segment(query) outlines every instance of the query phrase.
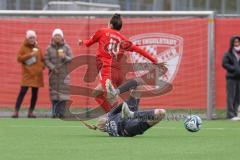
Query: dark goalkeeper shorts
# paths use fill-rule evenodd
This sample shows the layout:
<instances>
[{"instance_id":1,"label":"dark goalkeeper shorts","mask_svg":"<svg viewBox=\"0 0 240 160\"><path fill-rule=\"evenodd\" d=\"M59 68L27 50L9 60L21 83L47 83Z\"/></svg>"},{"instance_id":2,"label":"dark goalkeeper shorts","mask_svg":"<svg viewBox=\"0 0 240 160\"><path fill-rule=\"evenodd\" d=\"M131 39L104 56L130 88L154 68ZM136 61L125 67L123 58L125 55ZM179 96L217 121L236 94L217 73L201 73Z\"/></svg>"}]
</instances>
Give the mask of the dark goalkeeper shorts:
<instances>
[{"instance_id":1,"label":"dark goalkeeper shorts","mask_svg":"<svg viewBox=\"0 0 240 160\"><path fill-rule=\"evenodd\" d=\"M145 121L142 121L138 119L133 119L131 120L126 120L124 126L124 134L125 132L124 136L132 137L134 136L143 134L144 132L150 128L152 127Z\"/></svg>"}]
</instances>

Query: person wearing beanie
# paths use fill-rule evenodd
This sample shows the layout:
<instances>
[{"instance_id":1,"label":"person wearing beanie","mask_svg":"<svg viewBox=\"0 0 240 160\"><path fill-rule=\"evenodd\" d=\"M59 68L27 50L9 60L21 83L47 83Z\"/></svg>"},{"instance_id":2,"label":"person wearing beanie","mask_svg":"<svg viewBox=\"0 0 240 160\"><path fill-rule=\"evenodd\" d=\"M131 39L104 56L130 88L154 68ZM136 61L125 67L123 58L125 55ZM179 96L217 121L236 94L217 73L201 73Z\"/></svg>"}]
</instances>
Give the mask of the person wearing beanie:
<instances>
[{"instance_id":1,"label":"person wearing beanie","mask_svg":"<svg viewBox=\"0 0 240 160\"><path fill-rule=\"evenodd\" d=\"M65 110L65 106L68 99L69 101L69 92L70 78L67 66L72 59L73 57L72 51L69 45L65 42L64 37L63 31L61 29L57 28L52 33L52 38L51 42L47 48L46 51L44 58L44 61L49 70L49 85L50 97L52 104L52 117L55 118L61 118L64 116Z\"/></svg>"},{"instance_id":2,"label":"person wearing beanie","mask_svg":"<svg viewBox=\"0 0 240 160\"><path fill-rule=\"evenodd\" d=\"M52 34L52 38L56 35L58 35L62 37L63 38L64 38L63 33L64 32L60 29L58 28L54 30Z\"/></svg>"},{"instance_id":3,"label":"person wearing beanie","mask_svg":"<svg viewBox=\"0 0 240 160\"><path fill-rule=\"evenodd\" d=\"M17 54L17 61L21 64L22 68L22 72L21 85L20 91L16 102L14 115L13 113L12 118L18 118L19 114L19 111L23 100L28 90L28 88L32 87L32 95L30 105L30 107L28 111L28 118L36 118L36 117L33 113L37 100L39 87L43 87L44 84L43 79L43 72L44 68L43 57L41 50L38 45L36 40L37 36L34 30L28 30L26 33L24 42L23 43L20 48L20 49Z\"/></svg>"}]
</instances>

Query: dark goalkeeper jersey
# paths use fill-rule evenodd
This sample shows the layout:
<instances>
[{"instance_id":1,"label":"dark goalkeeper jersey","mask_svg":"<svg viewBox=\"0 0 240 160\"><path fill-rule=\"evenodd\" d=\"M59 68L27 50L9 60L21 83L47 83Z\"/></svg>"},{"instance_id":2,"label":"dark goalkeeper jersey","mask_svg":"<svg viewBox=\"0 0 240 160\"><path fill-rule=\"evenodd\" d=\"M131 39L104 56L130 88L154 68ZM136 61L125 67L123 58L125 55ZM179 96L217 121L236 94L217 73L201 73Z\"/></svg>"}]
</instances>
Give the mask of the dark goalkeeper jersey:
<instances>
[{"instance_id":1,"label":"dark goalkeeper jersey","mask_svg":"<svg viewBox=\"0 0 240 160\"><path fill-rule=\"evenodd\" d=\"M122 121L120 113L113 115L109 114L108 117L109 118L105 126L106 132L111 136L122 136L123 124L123 119Z\"/></svg>"}]
</instances>

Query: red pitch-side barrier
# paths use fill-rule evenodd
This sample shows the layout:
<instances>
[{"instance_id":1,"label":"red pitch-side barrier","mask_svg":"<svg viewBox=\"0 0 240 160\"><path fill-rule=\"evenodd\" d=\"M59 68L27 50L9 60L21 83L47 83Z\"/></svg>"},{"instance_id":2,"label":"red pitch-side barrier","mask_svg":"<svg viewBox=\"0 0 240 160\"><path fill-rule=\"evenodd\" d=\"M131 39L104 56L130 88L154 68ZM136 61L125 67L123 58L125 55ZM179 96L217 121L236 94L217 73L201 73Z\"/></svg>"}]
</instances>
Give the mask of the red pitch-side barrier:
<instances>
[{"instance_id":1,"label":"red pitch-side barrier","mask_svg":"<svg viewBox=\"0 0 240 160\"><path fill-rule=\"evenodd\" d=\"M154 106L168 108L206 108L207 100L207 34L208 30L207 26L208 20L200 18L178 19L174 20L170 19L162 19L158 18L152 19L133 19L125 19L125 23L123 28L122 33L129 37L134 41L140 40L141 42L152 43L146 40L157 39L161 39L162 41L151 46L144 46L147 51L158 54L160 58L166 59L170 65L170 72L167 76L167 80L173 84L173 90L167 94L156 97L147 98L143 98L141 102L141 107L150 107ZM83 39L87 39L98 29L106 26L108 19L86 19L80 18L58 19L42 18L38 19L30 18L21 18L17 19L0 19L0 66L1 70L0 85L0 107L14 107L17 95L20 87L19 83L21 78L21 66L16 60L16 54L24 38L26 30L31 29L36 30L40 47L44 52L51 39L52 31L56 28L61 28L64 32L64 38L71 47L75 56L87 54L95 56L97 45L95 45L90 48L82 47L78 47L77 42L79 38ZM221 66L221 62L223 54L229 47L229 38L233 35L240 34L238 27L240 18L217 18L215 28L215 42L216 46L215 57L215 62L216 75L215 79L216 87L216 91L215 95L217 108L224 108L226 103L225 84L225 72ZM75 70L71 75L71 83L74 85L93 87L97 84L97 80L92 83L88 83L84 82L83 77L86 72L87 64ZM45 87L40 89L39 97L37 107L43 107L50 108L50 102L48 88L48 78L47 69L44 71ZM83 107L90 106L96 106L94 99L84 96L72 96L73 106ZM29 104L30 98L30 90L23 102L25 106ZM176 54L167 54L173 47ZM146 34L137 38L136 35ZM163 53L165 57L161 56Z\"/></svg>"}]
</instances>

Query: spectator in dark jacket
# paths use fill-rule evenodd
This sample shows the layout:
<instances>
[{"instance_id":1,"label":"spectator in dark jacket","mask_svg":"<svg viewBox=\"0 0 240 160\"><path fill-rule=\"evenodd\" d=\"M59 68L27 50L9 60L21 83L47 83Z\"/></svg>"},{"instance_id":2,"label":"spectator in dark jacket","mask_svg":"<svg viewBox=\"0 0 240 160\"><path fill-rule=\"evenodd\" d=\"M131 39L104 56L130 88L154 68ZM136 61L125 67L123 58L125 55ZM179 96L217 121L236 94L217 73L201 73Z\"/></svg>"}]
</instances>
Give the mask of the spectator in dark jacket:
<instances>
[{"instance_id":1,"label":"spectator in dark jacket","mask_svg":"<svg viewBox=\"0 0 240 160\"><path fill-rule=\"evenodd\" d=\"M52 114L53 118L57 117L61 117L64 115L66 102L69 100L69 92L70 78L67 66L67 63L69 63L73 57L71 49L68 44L64 41L63 31L60 29L55 29L52 34L52 40L51 44L48 46L44 59L45 63L49 70L49 86L50 96L52 103Z\"/></svg>"},{"instance_id":2,"label":"spectator in dark jacket","mask_svg":"<svg viewBox=\"0 0 240 160\"><path fill-rule=\"evenodd\" d=\"M231 38L230 43L230 47L227 53L224 55L222 63L223 68L227 70L226 79L227 99L227 118L233 120L240 120L240 117L238 117L238 109L240 102L240 36L235 36Z\"/></svg>"}]
</instances>

